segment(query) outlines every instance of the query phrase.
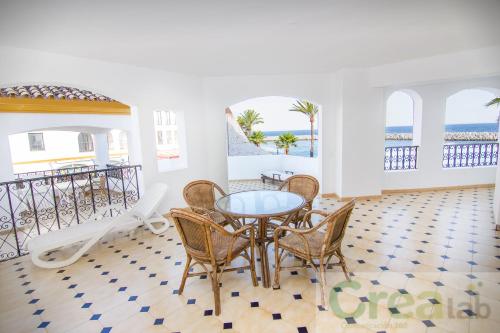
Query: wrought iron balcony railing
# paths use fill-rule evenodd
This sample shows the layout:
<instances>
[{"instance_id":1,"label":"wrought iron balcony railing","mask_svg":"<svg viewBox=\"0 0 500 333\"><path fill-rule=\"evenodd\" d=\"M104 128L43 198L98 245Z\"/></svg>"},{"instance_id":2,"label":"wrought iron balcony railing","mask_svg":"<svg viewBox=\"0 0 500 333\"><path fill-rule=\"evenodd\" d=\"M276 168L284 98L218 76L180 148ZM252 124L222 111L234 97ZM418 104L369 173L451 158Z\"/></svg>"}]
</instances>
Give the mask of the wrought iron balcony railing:
<instances>
[{"instance_id":1,"label":"wrought iron balcony railing","mask_svg":"<svg viewBox=\"0 0 500 333\"><path fill-rule=\"evenodd\" d=\"M40 234L68 227L74 224L78 224L108 216L113 216L134 205L140 197L139 186L139 177L140 165L124 166L58 175L53 175L28 179L20 179L13 181L0 183L0 262L5 260L27 254L26 245L28 240Z\"/></svg>"},{"instance_id":2,"label":"wrought iron balcony railing","mask_svg":"<svg viewBox=\"0 0 500 333\"><path fill-rule=\"evenodd\" d=\"M15 174L16 179L26 179L50 176L66 175L80 172L93 171L96 169L96 165L85 165L87 166L67 167L56 169L37 171L30 172L20 173Z\"/></svg>"},{"instance_id":3,"label":"wrought iron balcony railing","mask_svg":"<svg viewBox=\"0 0 500 333\"><path fill-rule=\"evenodd\" d=\"M418 146L396 146L394 147L385 147L384 170L388 171L399 170L408 170L417 169L417 164Z\"/></svg>"},{"instance_id":4,"label":"wrought iron balcony railing","mask_svg":"<svg viewBox=\"0 0 500 333\"><path fill-rule=\"evenodd\" d=\"M442 164L443 168L479 167L480 166L493 166L497 165L498 159L498 143L475 143L473 144L462 144L444 145L443 150L443 157Z\"/></svg>"}]
</instances>

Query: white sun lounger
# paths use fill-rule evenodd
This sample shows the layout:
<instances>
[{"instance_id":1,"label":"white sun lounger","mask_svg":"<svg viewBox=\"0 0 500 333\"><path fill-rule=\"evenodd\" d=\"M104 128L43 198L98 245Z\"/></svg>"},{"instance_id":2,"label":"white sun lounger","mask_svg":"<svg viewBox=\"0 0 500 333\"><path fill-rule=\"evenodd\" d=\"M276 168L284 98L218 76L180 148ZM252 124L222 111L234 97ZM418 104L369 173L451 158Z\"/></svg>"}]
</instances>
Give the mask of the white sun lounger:
<instances>
[{"instance_id":1,"label":"white sun lounger","mask_svg":"<svg viewBox=\"0 0 500 333\"><path fill-rule=\"evenodd\" d=\"M102 220L94 222L88 222L76 225L63 229L46 233L36 237L28 242L27 247L30 252L32 261L35 265L44 268L58 268L70 265L75 262L107 233L114 229L132 229L144 224L155 234L159 234L165 232L170 226L169 221L158 213L157 209L167 191L167 185L160 183L156 183L148 189L146 193L131 210L112 218L106 218ZM69 258L57 261L49 261L39 258L46 252L55 250L61 247L71 245L85 241L79 249L72 255Z\"/></svg>"}]
</instances>

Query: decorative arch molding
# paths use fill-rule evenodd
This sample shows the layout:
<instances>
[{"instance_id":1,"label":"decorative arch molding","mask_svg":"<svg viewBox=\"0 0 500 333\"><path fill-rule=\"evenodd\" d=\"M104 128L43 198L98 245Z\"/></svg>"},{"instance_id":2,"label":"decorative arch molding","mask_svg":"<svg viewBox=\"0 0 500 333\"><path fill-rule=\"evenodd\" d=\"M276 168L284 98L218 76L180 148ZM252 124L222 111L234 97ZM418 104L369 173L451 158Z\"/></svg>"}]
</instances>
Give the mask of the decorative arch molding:
<instances>
[{"instance_id":1,"label":"decorative arch molding","mask_svg":"<svg viewBox=\"0 0 500 333\"><path fill-rule=\"evenodd\" d=\"M111 115L130 115L131 113L129 106L103 95L86 90L63 86L39 85L28 85L26 86L20 86L0 88L0 113L37 113L60 114L88 114Z\"/></svg>"}]
</instances>

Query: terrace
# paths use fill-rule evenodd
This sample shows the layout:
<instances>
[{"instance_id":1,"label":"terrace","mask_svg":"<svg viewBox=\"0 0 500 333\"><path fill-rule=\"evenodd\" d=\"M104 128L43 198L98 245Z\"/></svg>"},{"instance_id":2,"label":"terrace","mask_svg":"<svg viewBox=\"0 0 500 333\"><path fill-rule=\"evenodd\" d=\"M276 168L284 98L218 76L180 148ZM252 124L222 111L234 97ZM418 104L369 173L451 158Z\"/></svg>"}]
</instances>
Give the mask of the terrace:
<instances>
[{"instance_id":1,"label":"terrace","mask_svg":"<svg viewBox=\"0 0 500 333\"><path fill-rule=\"evenodd\" d=\"M310 2L228 3L221 1L192 4L182 2L100 3L98 8L85 3L11 2L0 5L0 26L5 33L0 45L0 332L262 332L277 333L370 332L496 332L499 324L500 170L498 163L498 131L500 84L499 2L491 1L392 2L376 0L368 2Z\"/></svg>"}]
</instances>

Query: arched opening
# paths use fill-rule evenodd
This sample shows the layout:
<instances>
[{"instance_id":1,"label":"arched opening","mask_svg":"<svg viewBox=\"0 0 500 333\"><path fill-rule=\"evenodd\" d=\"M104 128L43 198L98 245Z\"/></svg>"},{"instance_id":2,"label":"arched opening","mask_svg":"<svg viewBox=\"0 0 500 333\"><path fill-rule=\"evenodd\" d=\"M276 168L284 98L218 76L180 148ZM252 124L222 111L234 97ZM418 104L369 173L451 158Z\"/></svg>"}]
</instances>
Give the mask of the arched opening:
<instances>
[{"instance_id":1,"label":"arched opening","mask_svg":"<svg viewBox=\"0 0 500 333\"><path fill-rule=\"evenodd\" d=\"M321 106L311 101L299 98L279 96L268 96L248 99L229 106L225 111L226 115L227 127L228 176L231 189L235 191L243 189L274 188L292 174L308 174L320 179L321 139L320 126Z\"/></svg>"},{"instance_id":2,"label":"arched opening","mask_svg":"<svg viewBox=\"0 0 500 333\"><path fill-rule=\"evenodd\" d=\"M499 110L495 107L487 107L486 104L497 96L491 89L464 89L448 97L446 101L445 129L442 166L446 168L493 166L497 164L498 154L498 130Z\"/></svg>"},{"instance_id":3,"label":"arched opening","mask_svg":"<svg viewBox=\"0 0 500 333\"><path fill-rule=\"evenodd\" d=\"M384 169L389 171L398 170L409 170L417 168L417 160L418 148L421 142L422 101L419 95L413 91L409 90L399 90L392 93L388 98L386 104L385 146L385 158Z\"/></svg>"}]
</instances>

